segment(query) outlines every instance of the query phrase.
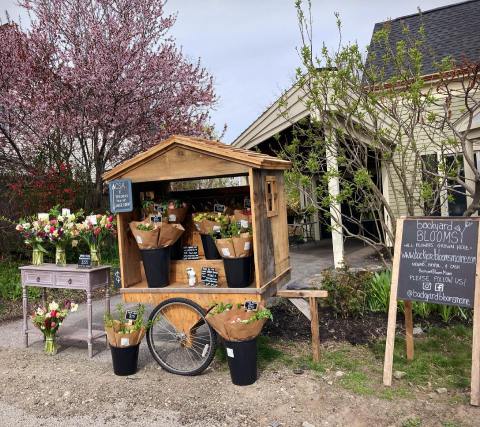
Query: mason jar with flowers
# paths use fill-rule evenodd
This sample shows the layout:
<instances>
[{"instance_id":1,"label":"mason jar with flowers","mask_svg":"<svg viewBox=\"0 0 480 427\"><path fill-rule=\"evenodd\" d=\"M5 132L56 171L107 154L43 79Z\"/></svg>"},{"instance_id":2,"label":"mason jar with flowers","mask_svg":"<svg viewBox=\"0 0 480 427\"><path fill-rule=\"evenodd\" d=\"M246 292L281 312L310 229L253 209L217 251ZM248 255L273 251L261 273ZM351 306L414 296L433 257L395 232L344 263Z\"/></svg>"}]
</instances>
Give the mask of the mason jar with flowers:
<instances>
[{"instance_id":1,"label":"mason jar with flowers","mask_svg":"<svg viewBox=\"0 0 480 427\"><path fill-rule=\"evenodd\" d=\"M46 219L39 214L38 220L33 217L21 221L16 225L16 229L22 236L26 245L32 249L32 265L43 265L44 255L47 251L43 245L48 241L47 233L45 231L45 227L48 222L48 216Z\"/></svg>"},{"instance_id":2,"label":"mason jar with flowers","mask_svg":"<svg viewBox=\"0 0 480 427\"><path fill-rule=\"evenodd\" d=\"M77 311L79 305L69 301L65 302L62 309L57 302L53 301L46 307L40 306L32 313L31 317L33 325L41 331L45 338L45 345L44 350L47 355L55 355L57 351L56 333L69 313Z\"/></svg>"},{"instance_id":3,"label":"mason jar with flowers","mask_svg":"<svg viewBox=\"0 0 480 427\"><path fill-rule=\"evenodd\" d=\"M63 209L59 215L57 209L53 208L50 212L48 224L44 227L48 240L55 245L55 263L60 266L66 265L66 247L73 237L76 224L76 215L70 213L69 209Z\"/></svg>"},{"instance_id":4,"label":"mason jar with flowers","mask_svg":"<svg viewBox=\"0 0 480 427\"><path fill-rule=\"evenodd\" d=\"M116 224L114 218L114 216L107 213L103 215L100 214L87 216L83 223L77 224L76 232L80 238L81 238L88 244L91 258L92 266L97 266L101 264L101 244L106 237L110 235L115 235L116 231Z\"/></svg>"}]
</instances>

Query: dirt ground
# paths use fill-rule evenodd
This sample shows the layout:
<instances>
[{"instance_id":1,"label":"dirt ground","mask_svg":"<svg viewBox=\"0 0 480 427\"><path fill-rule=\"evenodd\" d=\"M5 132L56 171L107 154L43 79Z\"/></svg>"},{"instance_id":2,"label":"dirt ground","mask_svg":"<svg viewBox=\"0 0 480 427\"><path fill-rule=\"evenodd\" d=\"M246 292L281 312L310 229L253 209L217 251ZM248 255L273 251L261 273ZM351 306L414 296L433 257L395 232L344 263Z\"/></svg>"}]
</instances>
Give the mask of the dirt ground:
<instances>
[{"instance_id":1,"label":"dirt ground","mask_svg":"<svg viewBox=\"0 0 480 427\"><path fill-rule=\"evenodd\" d=\"M369 396L355 395L336 384L335 374L325 378L308 369L300 375L283 366L269 366L262 372L256 384L246 387L239 387L231 384L227 367L217 361L202 375L195 377L174 376L162 370L154 363L147 362L136 375L129 377L113 376L111 363L104 361L92 361L74 354L61 354L51 357L30 350L0 349L0 358L4 361L0 369L0 424L23 426L83 426L87 425L134 426L307 426L455 426L480 426L480 410L465 404L451 404L445 395L417 395L415 399L409 398L390 401Z\"/></svg>"}]
</instances>

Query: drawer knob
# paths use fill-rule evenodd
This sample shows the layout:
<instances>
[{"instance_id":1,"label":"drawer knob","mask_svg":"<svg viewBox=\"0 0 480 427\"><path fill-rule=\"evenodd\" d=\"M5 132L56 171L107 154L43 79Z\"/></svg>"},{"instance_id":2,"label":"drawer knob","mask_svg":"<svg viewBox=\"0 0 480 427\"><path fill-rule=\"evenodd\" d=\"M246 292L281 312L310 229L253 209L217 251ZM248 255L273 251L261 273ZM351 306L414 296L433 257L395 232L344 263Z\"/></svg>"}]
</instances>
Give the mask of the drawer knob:
<instances>
[{"instance_id":1,"label":"drawer knob","mask_svg":"<svg viewBox=\"0 0 480 427\"><path fill-rule=\"evenodd\" d=\"M36 279L37 283L41 281L39 280L41 280L39 276L38 275Z\"/></svg>"},{"instance_id":2,"label":"drawer knob","mask_svg":"<svg viewBox=\"0 0 480 427\"><path fill-rule=\"evenodd\" d=\"M68 279L68 284L72 284L72 279L70 279L72 278Z\"/></svg>"}]
</instances>

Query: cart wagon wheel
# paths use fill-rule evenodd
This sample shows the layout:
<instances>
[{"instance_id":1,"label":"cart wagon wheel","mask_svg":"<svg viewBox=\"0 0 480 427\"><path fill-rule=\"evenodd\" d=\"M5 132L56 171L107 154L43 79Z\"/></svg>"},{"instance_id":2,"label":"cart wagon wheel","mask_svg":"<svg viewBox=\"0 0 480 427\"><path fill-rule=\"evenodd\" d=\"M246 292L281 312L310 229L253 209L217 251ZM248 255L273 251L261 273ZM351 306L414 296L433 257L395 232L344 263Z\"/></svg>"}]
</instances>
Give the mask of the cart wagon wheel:
<instances>
[{"instance_id":1,"label":"cart wagon wheel","mask_svg":"<svg viewBox=\"0 0 480 427\"><path fill-rule=\"evenodd\" d=\"M148 330L147 337L148 346L155 360L168 372L181 375L197 375L207 368L213 359L216 347L216 334L205 319L206 313L199 305L190 300L182 298L173 298L160 303L152 312L149 318L152 322L152 327Z\"/></svg>"}]
</instances>

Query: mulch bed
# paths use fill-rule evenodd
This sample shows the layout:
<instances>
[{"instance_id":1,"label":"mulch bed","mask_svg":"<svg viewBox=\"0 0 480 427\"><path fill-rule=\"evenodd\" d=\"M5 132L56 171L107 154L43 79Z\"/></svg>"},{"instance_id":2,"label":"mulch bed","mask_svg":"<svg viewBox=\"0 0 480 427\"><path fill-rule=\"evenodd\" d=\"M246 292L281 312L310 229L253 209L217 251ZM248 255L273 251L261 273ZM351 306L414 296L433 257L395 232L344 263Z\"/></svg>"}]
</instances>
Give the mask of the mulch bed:
<instances>
[{"instance_id":1,"label":"mulch bed","mask_svg":"<svg viewBox=\"0 0 480 427\"><path fill-rule=\"evenodd\" d=\"M353 345L366 344L386 335L387 323L386 315L381 313L377 314L370 313L358 318L346 318L336 317L333 311L327 308L319 308L320 337L321 341L331 340L338 341L346 341ZM283 300L270 307L274 320L267 322L263 330L263 334L273 338L278 338L302 341L309 340L311 336L310 321L292 304Z\"/></svg>"}]
</instances>

